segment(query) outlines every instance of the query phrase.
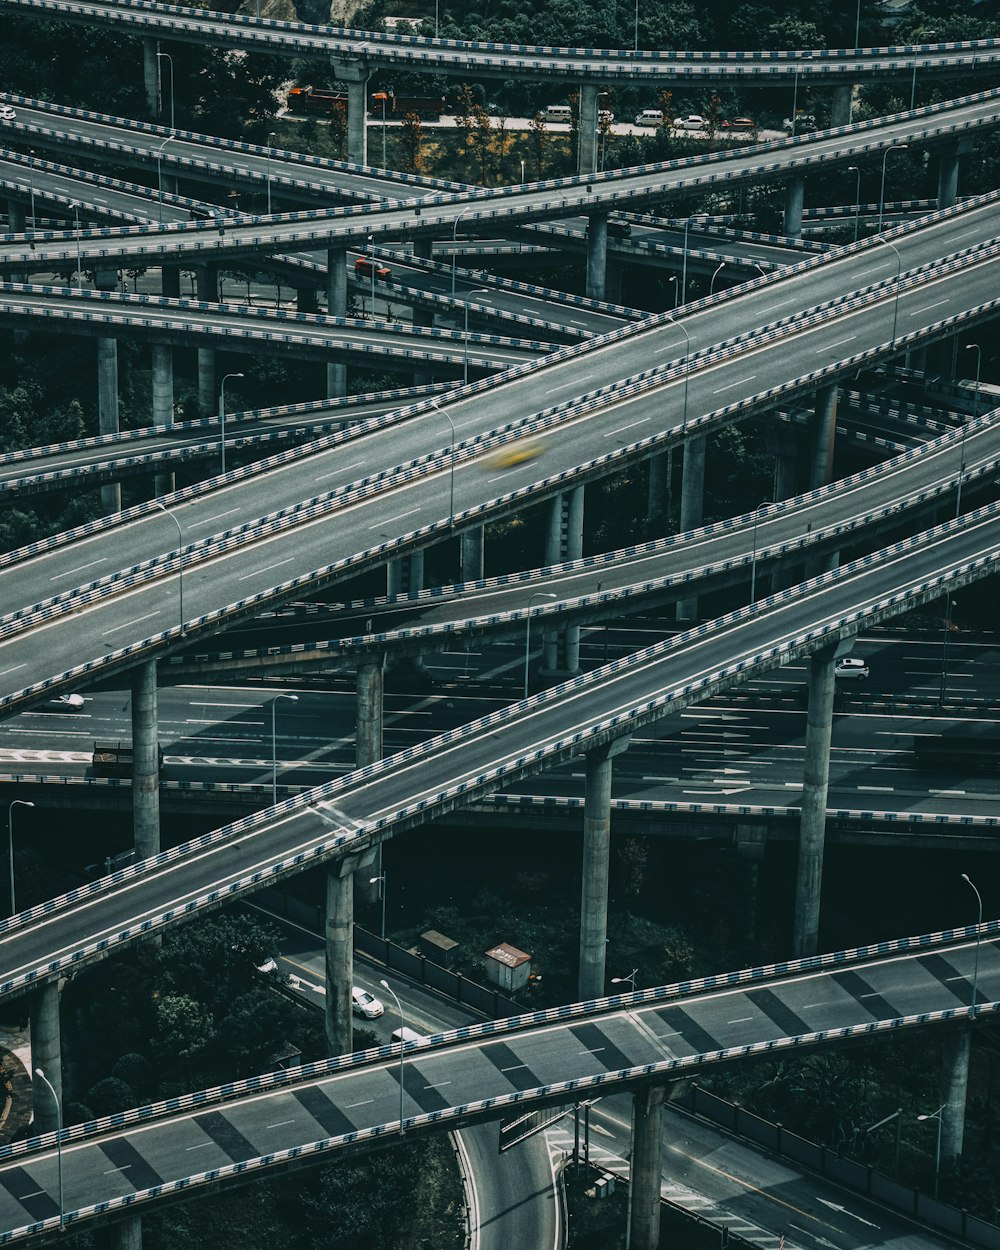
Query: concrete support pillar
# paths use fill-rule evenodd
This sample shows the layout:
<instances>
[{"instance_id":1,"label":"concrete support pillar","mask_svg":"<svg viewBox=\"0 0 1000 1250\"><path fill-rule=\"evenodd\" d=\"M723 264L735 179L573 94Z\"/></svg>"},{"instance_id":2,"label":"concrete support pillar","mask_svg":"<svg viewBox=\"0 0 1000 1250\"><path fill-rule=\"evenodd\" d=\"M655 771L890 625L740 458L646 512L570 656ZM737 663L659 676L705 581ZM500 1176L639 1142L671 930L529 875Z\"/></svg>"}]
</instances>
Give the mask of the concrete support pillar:
<instances>
[{"instance_id":1,"label":"concrete support pillar","mask_svg":"<svg viewBox=\"0 0 1000 1250\"><path fill-rule=\"evenodd\" d=\"M216 382L216 350L212 347L199 347L197 351L198 369L198 395L199 409L202 416L211 416L215 414L217 405ZM204 302L218 302L218 268L215 264L199 265L196 271L197 293L198 300Z\"/></svg>"},{"instance_id":2,"label":"concrete support pillar","mask_svg":"<svg viewBox=\"0 0 1000 1250\"><path fill-rule=\"evenodd\" d=\"M607 263L605 277L605 293L603 298L609 303L620 306L622 302L623 278L623 266L620 262L612 260Z\"/></svg>"},{"instance_id":3,"label":"concrete support pillar","mask_svg":"<svg viewBox=\"0 0 1000 1250\"><path fill-rule=\"evenodd\" d=\"M119 433L119 405L117 339L102 337L98 341L98 388L99 430L101 434ZM101 488L101 501L104 514L109 515L121 511L121 483L104 483Z\"/></svg>"},{"instance_id":4,"label":"concrete support pillar","mask_svg":"<svg viewBox=\"0 0 1000 1250\"><path fill-rule=\"evenodd\" d=\"M831 127L837 127L849 125L852 119L852 107L853 83L837 83L833 89L830 121Z\"/></svg>"},{"instance_id":5,"label":"concrete support pillar","mask_svg":"<svg viewBox=\"0 0 1000 1250\"><path fill-rule=\"evenodd\" d=\"M665 524L669 522L672 511L673 448L652 457L648 462L647 521L650 533L660 534Z\"/></svg>"},{"instance_id":6,"label":"concrete support pillar","mask_svg":"<svg viewBox=\"0 0 1000 1250\"><path fill-rule=\"evenodd\" d=\"M460 558L461 562L461 581L466 582L478 580L484 578L485 525L477 525L462 531L461 536Z\"/></svg>"},{"instance_id":7,"label":"concrete support pillar","mask_svg":"<svg viewBox=\"0 0 1000 1250\"><path fill-rule=\"evenodd\" d=\"M804 179L801 175L790 179L786 186L783 232L785 236L796 239L801 237L804 196Z\"/></svg>"},{"instance_id":8,"label":"concrete support pillar","mask_svg":"<svg viewBox=\"0 0 1000 1250\"><path fill-rule=\"evenodd\" d=\"M298 313L310 314L314 314L318 312L317 290L313 287L300 287L296 289L296 305Z\"/></svg>"},{"instance_id":9,"label":"concrete support pillar","mask_svg":"<svg viewBox=\"0 0 1000 1250\"><path fill-rule=\"evenodd\" d=\"M160 852L159 803L159 759L157 685L157 662L151 659L132 670L131 685L131 706L133 757L132 791L134 844L137 858L143 860Z\"/></svg>"},{"instance_id":10,"label":"concrete support pillar","mask_svg":"<svg viewBox=\"0 0 1000 1250\"><path fill-rule=\"evenodd\" d=\"M941 1170L951 1170L963 1155L965 1116L969 1076L971 1044L971 1026L963 1025L957 1029L946 1031L943 1042L943 1062L940 1091L942 1107L941 1116Z\"/></svg>"},{"instance_id":11,"label":"concrete support pillar","mask_svg":"<svg viewBox=\"0 0 1000 1250\"><path fill-rule=\"evenodd\" d=\"M775 500L779 501L793 497L797 492L798 470L798 460L796 452L793 448L784 448L775 454Z\"/></svg>"},{"instance_id":12,"label":"concrete support pillar","mask_svg":"<svg viewBox=\"0 0 1000 1250\"><path fill-rule=\"evenodd\" d=\"M325 1023L327 1050L330 1056L350 1053L353 1047L352 1037L351 990L353 979L353 931L354 909L352 881L354 872L346 871L344 863L333 863L327 869L326 910L326 972Z\"/></svg>"},{"instance_id":13,"label":"concrete support pillar","mask_svg":"<svg viewBox=\"0 0 1000 1250\"><path fill-rule=\"evenodd\" d=\"M587 248L586 293L592 299L605 300L607 263L607 237L608 215L606 211L590 213L588 219Z\"/></svg>"},{"instance_id":14,"label":"concrete support pillar","mask_svg":"<svg viewBox=\"0 0 1000 1250\"><path fill-rule=\"evenodd\" d=\"M331 57L331 63L337 80L346 85L348 97L347 138L347 158L349 162L367 165L367 127L366 90L371 71L363 60L342 61Z\"/></svg>"},{"instance_id":15,"label":"concrete support pillar","mask_svg":"<svg viewBox=\"0 0 1000 1250\"><path fill-rule=\"evenodd\" d=\"M118 1220L103 1230L102 1246L109 1250L142 1250L142 1218L138 1216L131 1216L125 1219Z\"/></svg>"},{"instance_id":16,"label":"concrete support pillar","mask_svg":"<svg viewBox=\"0 0 1000 1250\"><path fill-rule=\"evenodd\" d=\"M32 993L30 1004L30 1062L32 1077L32 1097L34 1128L38 1134L55 1131L58 1126L58 1114L51 1095L43 1082L34 1076L35 1068L41 1068L55 1092L61 1108L62 1099L61 1036L59 1003L61 990L57 980L50 980Z\"/></svg>"},{"instance_id":17,"label":"concrete support pillar","mask_svg":"<svg viewBox=\"0 0 1000 1250\"><path fill-rule=\"evenodd\" d=\"M688 438L684 445L680 514L680 532L686 532L699 527L702 523L704 503L704 482L706 447L706 439L703 435ZM676 613L678 621L695 620L698 614L698 600L696 596L678 600Z\"/></svg>"},{"instance_id":18,"label":"concrete support pillar","mask_svg":"<svg viewBox=\"0 0 1000 1250\"><path fill-rule=\"evenodd\" d=\"M793 957L801 958L817 954L818 945L830 749L834 695L836 643L812 654L809 665L808 706L796 887L793 945Z\"/></svg>"},{"instance_id":19,"label":"concrete support pillar","mask_svg":"<svg viewBox=\"0 0 1000 1250\"><path fill-rule=\"evenodd\" d=\"M157 118L159 109L159 100L157 62L156 54L157 50L157 41L151 37L143 37L142 41L143 63L143 80L148 113L151 118Z\"/></svg>"},{"instance_id":20,"label":"concrete support pillar","mask_svg":"<svg viewBox=\"0 0 1000 1250\"><path fill-rule=\"evenodd\" d=\"M828 483L832 479L838 397L838 389L835 383L822 388L816 393L811 427L812 437L809 489L816 489Z\"/></svg>"},{"instance_id":21,"label":"concrete support pillar","mask_svg":"<svg viewBox=\"0 0 1000 1250\"><path fill-rule=\"evenodd\" d=\"M169 264L163 264L161 268L161 292L163 296L170 298L181 298L181 273L179 265Z\"/></svg>"},{"instance_id":22,"label":"concrete support pillar","mask_svg":"<svg viewBox=\"0 0 1000 1250\"><path fill-rule=\"evenodd\" d=\"M388 561L387 566L387 594L392 595L406 594L424 589L424 555L423 550Z\"/></svg>"},{"instance_id":23,"label":"concrete support pillar","mask_svg":"<svg viewBox=\"0 0 1000 1250\"><path fill-rule=\"evenodd\" d=\"M545 552L545 564L552 565L582 558L585 495L583 485L558 494L550 503ZM579 626L568 625L558 629L546 630L544 637L543 670L549 674L574 675L579 671Z\"/></svg>"},{"instance_id":24,"label":"concrete support pillar","mask_svg":"<svg viewBox=\"0 0 1000 1250\"><path fill-rule=\"evenodd\" d=\"M957 198L960 156L957 150L940 153L939 161L937 208L942 209L955 205Z\"/></svg>"},{"instance_id":25,"label":"concrete support pillar","mask_svg":"<svg viewBox=\"0 0 1000 1250\"><path fill-rule=\"evenodd\" d=\"M598 106L598 84L587 83L580 86L579 94L578 173L582 175L594 174L597 170L598 145L597 138Z\"/></svg>"},{"instance_id":26,"label":"concrete support pillar","mask_svg":"<svg viewBox=\"0 0 1000 1250\"><path fill-rule=\"evenodd\" d=\"M173 363L172 347L168 344L154 342L151 350L152 376L152 425L167 427L173 425L174 413ZM156 473L154 480L154 490L156 495L163 495L171 492L174 488L174 472Z\"/></svg>"},{"instance_id":27,"label":"concrete support pillar","mask_svg":"<svg viewBox=\"0 0 1000 1250\"><path fill-rule=\"evenodd\" d=\"M25 230L25 210L23 205L18 200L8 197L7 205L8 233L23 233Z\"/></svg>"},{"instance_id":28,"label":"concrete support pillar","mask_svg":"<svg viewBox=\"0 0 1000 1250\"><path fill-rule=\"evenodd\" d=\"M346 249L342 247L330 247L327 254L327 314L332 317L346 317L348 303L347 296ZM347 395L346 363L328 360L326 368L326 398L338 398Z\"/></svg>"},{"instance_id":29,"label":"concrete support pillar","mask_svg":"<svg viewBox=\"0 0 1000 1250\"><path fill-rule=\"evenodd\" d=\"M586 1001L602 997L605 993L609 865L610 859L610 808L613 757L627 749L630 738L624 737L608 745L586 752L586 789L585 794L579 952L579 998Z\"/></svg>"},{"instance_id":30,"label":"concrete support pillar","mask_svg":"<svg viewBox=\"0 0 1000 1250\"><path fill-rule=\"evenodd\" d=\"M359 663L356 672L356 766L363 767L380 760L383 754L383 658L379 656Z\"/></svg>"},{"instance_id":31,"label":"concrete support pillar","mask_svg":"<svg viewBox=\"0 0 1000 1250\"><path fill-rule=\"evenodd\" d=\"M629 1250L658 1250L660 1229L662 1154L662 1107L665 1100L666 1087L659 1085L636 1091L633 1096L632 1142L630 1176Z\"/></svg>"},{"instance_id":32,"label":"concrete support pillar","mask_svg":"<svg viewBox=\"0 0 1000 1250\"><path fill-rule=\"evenodd\" d=\"M757 938L758 875L759 865L764 855L767 839L767 827L747 824L736 824L735 843L738 858L746 870L745 905L745 938L751 946Z\"/></svg>"}]
</instances>

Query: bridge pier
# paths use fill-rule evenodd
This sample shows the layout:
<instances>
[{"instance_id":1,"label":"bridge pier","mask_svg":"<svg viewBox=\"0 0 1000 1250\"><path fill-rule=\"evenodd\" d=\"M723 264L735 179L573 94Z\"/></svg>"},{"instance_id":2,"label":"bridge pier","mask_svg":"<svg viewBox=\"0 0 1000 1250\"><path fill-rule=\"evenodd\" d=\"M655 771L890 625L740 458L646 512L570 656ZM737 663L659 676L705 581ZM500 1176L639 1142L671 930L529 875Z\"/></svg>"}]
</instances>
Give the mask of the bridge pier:
<instances>
[{"instance_id":1,"label":"bridge pier","mask_svg":"<svg viewBox=\"0 0 1000 1250\"><path fill-rule=\"evenodd\" d=\"M784 211L783 232L785 236L794 239L800 239L802 232L802 222L804 198L804 176L791 177L786 186Z\"/></svg>"},{"instance_id":2,"label":"bridge pier","mask_svg":"<svg viewBox=\"0 0 1000 1250\"><path fill-rule=\"evenodd\" d=\"M852 109L853 83L837 83L833 88L830 122L832 128L849 125L852 119Z\"/></svg>"},{"instance_id":3,"label":"bridge pier","mask_svg":"<svg viewBox=\"0 0 1000 1250\"><path fill-rule=\"evenodd\" d=\"M746 870L746 909L744 933L747 941L751 944L755 942L757 934L757 917L759 864L765 854L767 839L767 827L763 825L737 824L735 831L735 845L738 858Z\"/></svg>"},{"instance_id":4,"label":"bridge pier","mask_svg":"<svg viewBox=\"0 0 1000 1250\"><path fill-rule=\"evenodd\" d=\"M942 1106L941 1115L941 1167L944 1172L954 1168L963 1154L965 1119L969 1074L972 1030L970 1023L953 1030L947 1030L944 1035L940 1092Z\"/></svg>"},{"instance_id":5,"label":"bridge pier","mask_svg":"<svg viewBox=\"0 0 1000 1250\"><path fill-rule=\"evenodd\" d=\"M460 537L461 581L466 582L478 580L484 578L485 534L485 526L481 524L463 530Z\"/></svg>"},{"instance_id":6,"label":"bridge pier","mask_svg":"<svg viewBox=\"0 0 1000 1250\"><path fill-rule=\"evenodd\" d=\"M376 857L373 849L360 855L347 856L328 865L326 873L325 957L326 972L325 1027L328 1055L333 1056L350 1053L353 1048L351 997L353 978L354 875L357 870L368 870Z\"/></svg>"},{"instance_id":7,"label":"bridge pier","mask_svg":"<svg viewBox=\"0 0 1000 1250\"><path fill-rule=\"evenodd\" d=\"M102 1240L105 1250L142 1250L142 1216L131 1216L125 1219L119 1220L107 1226Z\"/></svg>"},{"instance_id":8,"label":"bridge pier","mask_svg":"<svg viewBox=\"0 0 1000 1250\"><path fill-rule=\"evenodd\" d=\"M580 85L579 92L578 145L578 174L583 175L594 174L597 170L598 144L597 130L598 118L598 88L596 83L585 83Z\"/></svg>"},{"instance_id":9,"label":"bridge pier","mask_svg":"<svg viewBox=\"0 0 1000 1250\"><path fill-rule=\"evenodd\" d=\"M103 336L97 340L99 430L101 434L114 434L120 431L118 374L117 339ZM121 511L121 485L117 481L101 485L101 505L105 516Z\"/></svg>"},{"instance_id":10,"label":"bridge pier","mask_svg":"<svg viewBox=\"0 0 1000 1250\"><path fill-rule=\"evenodd\" d=\"M203 417L215 414L217 401L216 388L216 348L199 346L197 350L198 396L199 409ZM206 264L196 267L197 297L199 301L213 303L218 301L218 266L214 264Z\"/></svg>"},{"instance_id":11,"label":"bridge pier","mask_svg":"<svg viewBox=\"0 0 1000 1250\"><path fill-rule=\"evenodd\" d=\"M7 200L7 207L8 229L9 233L23 233L25 230L25 210L23 205L16 199L9 197Z\"/></svg>"},{"instance_id":12,"label":"bridge pier","mask_svg":"<svg viewBox=\"0 0 1000 1250\"><path fill-rule=\"evenodd\" d=\"M629 1250L658 1250L660 1229L662 1157L662 1109L666 1094L666 1087L660 1083L634 1092L631 1144L629 1235L628 1242Z\"/></svg>"},{"instance_id":13,"label":"bridge pier","mask_svg":"<svg viewBox=\"0 0 1000 1250\"><path fill-rule=\"evenodd\" d=\"M625 751L631 739L626 735L605 746L591 749L585 753L586 766L579 955L579 998L585 1002L605 995L609 864L610 856L610 807L613 757Z\"/></svg>"},{"instance_id":14,"label":"bridge pier","mask_svg":"<svg viewBox=\"0 0 1000 1250\"><path fill-rule=\"evenodd\" d=\"M586 293L589 298L605 300L607 267L607 239L608 211L591 212L588 217L586 277Z\"/></svg>"},{"instance_id":15,"label":"bridge pier","mask_svg":"<svg viewBox=\"0 0 1000 1250\"><path fill-rule=\"evenodd\" d=\"M296 305L298 313L310 314L314 314L318 312L318 308L317 291L315 287L308 287L305 286L296 288Z\"/></svg>"},{"instance_id":16,"label":"bridge pier","mask_svg":"<svg viewBox=\"0 0 1000 1250\"><path fill-rule=\"evenodd\" d=\"M331 317L345 317L347 313L347 253L345 247L330 247L327 253L327 315ZM336 398L346 396L347 392L346 363L328 360L326 367L326 398Z\"/></svg>"},{"instance_id":17,"label":"bridge pier","mask_svg":"<svg viewBox=\"0 0 1000 1250\"><path fill-rule=\"evenodd\" d=\"M957 201L957 196L959 176L960 152L957 146L948 151L942 151L939 155L937 202L938 210L954 206Z\"/></svg>"},{"instance_id":18,"label":"bridge pier","mask_svg":"<svg viewBox=\"0 0 1000 1250\"><path fill-rule=\"evenodd\" d=\"M424 552L420 550L388 561L386 566L387 570L387 594L392 595L399 595L418 591L424 588Z\"/></svg>"},{"instance_id":19,"label":"bridge pier","mask_svg":"<svg viewBox=\"0 0 1000 1250\"><path fill-rule=\"evenodd\" d=\"M832 481L838 399L838 388L836 384L830 384L817 391L814 400L813 416L810 425L812 437L812 453L810 467L810 489L816 489Z\"/></svg>"},{"instance_id":20,"label":"bridge pier","mask_svg":"<svg viewBox=\"0 0 1000 1250\"><path fill-rule=\"evenodd\" d=\"M356 767L364 767L381 759L383 755L384 673L384 655L359 661L356 672ZM356 896L363 902L374 903L379 898L379 886L384 887L384 882L373 886L369 877L363 874L355 879ZM383 848L379 843L376 876L381 876Z\"/></svg>"},{"instance_id":21,"label":"bridge pier","mask_svg":"<svg viewBox=\"0 0 1000 1250\"><path fill-rule=\"evenodd\" d=\"M819 929L830 749L835 681L835 658L838 644L832 644L814 653L809 662L808 705L794 917L793 957L802 958L817 954Z\"/></svg>"},{"instance_id":22,"label":"bridge pier","mask_svg":"<svg viewBox=\"0 0 1000 1250\"><path fill-rule=\"evenodd\" d=\"M652 457L648 461L647 507L646 522L651 536L660 536L665 524L669 522L672 509L673 447Z\"/></svg>"},{"instance_id":23,"label":"bridge pier","mask_svg":"<svg viewBox=\"0 0 1000 1250\"><path fill-rule=\"evenodd\" d=\"M34 1075L36 1069L41 1068L56 1094L60 1109L63 1101L62 1086L60 1011L60 981L51 979L32 993L29 1007L30 1027L30 1053L34 1131L39 1134L57 1131L59 1115L51 1094L42 1081Z\"/></svg>"},{"instance_id":24,"label":"bridge pier","mask_svg":"<svg viewBox=\"0 0 1000 1250\"><path fill-rule=\"evenodd\" d=\"M545 565L549 566L582 558L585 496L583 485L559 493L550 501L545 550ZM571 676L579 673L579 651L580 629L576 624L545 630L542 672L547 675Z\"/></svg>"},{"instance_id":25,"label":"bridge pier","mask_svg":"<svg viewBox=\"0 0 1000 1250\"><path fill-rule=\"evenodd\" d=\"M153 342L151 352L152 378L152 425L169 428L173 424L174 414L173 358L170 344ZM157 473L154 480L154 490L157 495L167 494L174 489L174 473L169 472Z\"/></svg>"},{"instance_id":26,"label":"bridge pier","mask_svg":"<svg viewBox=\"0 0 1000 1250\"><path fill-rule=\"evenodd\" d=\"M346 85L348 97L347 122L347 161L367 166L366 86L372 73L363 59L343 60L331 57L331 65L338 81Z\"/></svg>"},{"instance_id":27,"label":"bridge pier","mask_svg":"<svg viewBox=\"0 0 1000 1250\"><path fill-rule=\"evenodd\" d=\"M702 524L704 501L704 484L706 439L704 435L689 436L684 445L679 529L681 534L697 528ZM679 621L694 620L698 615L698 597L679 599L676 606L676 616Z\"/></svg>"},{"instance_id":28,"label":"bridge pier","mask_svg":"<svg viewBox=\"0 0 1000 1250\"><path fill-rule=\"evenodd\" d=\"M159 748L157 728L158 714L157 685L157 661L150 659L131 671L131 706L133 757L132 793L133 813L133 834L136 859L143 860L160 852L159 792Z\"/></svg>"}]
</instances>

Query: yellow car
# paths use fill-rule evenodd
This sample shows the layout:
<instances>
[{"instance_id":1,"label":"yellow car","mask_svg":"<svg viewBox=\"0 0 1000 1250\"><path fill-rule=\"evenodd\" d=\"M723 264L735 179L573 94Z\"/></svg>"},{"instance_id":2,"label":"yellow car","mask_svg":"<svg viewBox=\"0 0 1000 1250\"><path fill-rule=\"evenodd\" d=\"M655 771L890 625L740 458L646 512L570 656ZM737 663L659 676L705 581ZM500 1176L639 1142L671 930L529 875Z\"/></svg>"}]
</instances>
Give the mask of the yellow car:
<instances>
[{"instance_id":1,"label":"yellow car","mask_svg":"<svg viewBox=\"0 0 1000 1250\"><path fill-rule=\"evenodd\" d=\"M485 458L485 465L490 468L509 468L534 460L541 454L545 446L543 442L536 440L521 442L514 442L498 449Z\"/></svg>"}]
</instances>

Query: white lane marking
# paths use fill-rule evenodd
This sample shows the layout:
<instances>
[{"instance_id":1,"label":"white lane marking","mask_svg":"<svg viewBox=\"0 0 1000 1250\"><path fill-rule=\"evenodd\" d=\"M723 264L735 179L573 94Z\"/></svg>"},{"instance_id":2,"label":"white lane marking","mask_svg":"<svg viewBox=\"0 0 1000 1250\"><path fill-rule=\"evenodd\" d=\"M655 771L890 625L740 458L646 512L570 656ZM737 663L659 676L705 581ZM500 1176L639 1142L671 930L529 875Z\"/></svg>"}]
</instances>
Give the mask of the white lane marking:
<instances>
[{"instance_id":1,"label":"white lane marking","mask_svg":"<svg viewBox=\"0 0 1000 1250\"><path fill-rule=\"evenodd\" d=\"M605 438L611 437L645 423L648 423L652 418L646 417L623 426L609 432L604 435Z\"/></svg>"},{"instance_id":2,"label":"white lane marking","mask_svg":"<svg viewBox=\"0 0 1000 1250\"><path fill-rule=\"evenodd\" d=\"M932 310L941 307L950 303L950 299L944 299L934 303L917 309L909 314L910 317L915 317Z\"/></svg>"},{"instance_id":3,"label":"white lane marking","mask_svg":"<svg viewBox=\"0 0 1000 1250\"><path fill-rule=\"evenodd\" d=\"M967 792L963 790L942 790L928 789L928 796L947 797L966 797Z\"/></svg>"},{"instance_id":4,"label":"white lane marking","mask_svg":"<svg viewBox=\"0 0 1000 1250\"><path fill-rule=\"evenodd\" d=\"M148 620L161 614L158 610L147 614L118 626L110 627L102 632L109 633L119 632L143 621Z\"/></svg>"},{"instance_id":5,"label":"white lane marking","mask_svg":"<svg viewBox=\"0 0 1000 1250\"><path fill-rule=\"evenodd\" d=\"M367 1099L362 1101L346 1105L346 1109L352 1109L354 1108L372 1104L375 1099Z\"/></svg>"},{"instance_id":6,"label":"white lane marking","mask_svg":"<svg viewBox=\"0 0 1000 1250\"><path fill-rule=\"evenodd\" d=\"M728 1023L731 1024L748 1022L752 1021L753 1017L742 1017L729 1020Z\"/></svg>"},{"instance_id":7,"label":"white lane marking","mask_svg":"<svg viewBox=\"0 0 1000 1250\"><path fill-rule=\"evenodd\" d=\"M240 582L251 579L293 562L295 558L294 556L278 562L256 569L249 573L238 578Z\"/></svg>"},{"instance_id":8,"label":"white lane marking","mask_svg":"<svg viewBox=\"0 0 1000 1250\"><path fill-rule=\"evenodd\" d=\"M322 481L342 473L347 472L364 465L365 460L360 460L344 466L340 466L328 473L318 476L313 480L318 481Z\"/></svg>"},{"instance_id":9,"label":"white lane marking","mask_svg":"<svg viewBox=\"0 0 1000 1250\"><path fill-rule=\"evenodd\" d=\"M273 1123L266 1126L269 1129L286 1126L297 1122L293 1119L289 1119L284 1121Z\"/></svg>"},{"instance_id":10,"label":"white lane marking","mask_svg":"<svg viewBox=\"0 0 1000 1250\"><path fill-rule=\"evenodd\" d=\"M25 667L26 663L22 663L6 670L0 671L0 676L5 676L18 670Z\"/></svg>"},{"instance_id":11,"label":"white lane marking","mask_svg":"<svg viewBox=\"0 0 1000 1250\"><path fill-rule=\"evenodd\" d=\"M396 522L416 513L420 508L413 508L401 514L381 520L376 524L369 527L369 529L377 529Z\"/></svg>"},{"instance_id":12,"label":"white lane marking","mask_svg":"<svg viewBox=\"0 0 1000 1250\"><path fill-rule=\"evenodd\" d=\"M434 1084L429 1084L424 1086L425 1090L437 1089L445 1087L451 1084L452 1080L448 1080Z\"/></svg>"},{"instance_id":13,"label":"white lane marking","mask_svg":"<svg viewBox=\"0 0 1000 1250\"><path fill-rule=\"evenodd\" d=\"M820 354L825 351L829 351L847 344L855 340L859 336L853 335L836 342L828 344L823 348L817 350L815 354Z\"/></svg>"},{"instance_id":14,"label":"white lane marking","mask_svg":"<svg viewBox=\"0 0 1000 1250\"><path fill-rule=\"evenodd\" d=\"M59 580L63 577L70 577L84 571L97 565L107 563L109 558L105 557L65 571L58 575L47 579L51 582Z\"/></svg>"},{"instance_id":15,"label":"white lane marking","mask_svg":"<svg viewBox=\"0 0 1000 1250\"><path fill-rule=\"evenodd\" d=\"M207 525L224 518L235 514L239 512L240 508L232 508L220 513L195 521L193 525L202 526Z\"/></svg>"},{"instance_id":16,"label":"white lane marking","mask_svg":"<svg viewBox=\"0 0 1000 1250\"><path fill-rule=\"evenodd\" d=\"M713 394L720 394L731 389L743 386L755 379L757 375L752 375L746 378L740 379L714 391Z\"/></svg>"},{"instance_id":17,"label":"white lane marking","mask_svg":"<svg viewBox=\"0 0 1000 1250\"><path fill-rule=\"evenodd\" d=\"M867 786L863 785L859 785L856 787L858 792L875 793L894 793L894 787Z\"/></svg>"},{"instance_id":18,"label":"white lane marking","mask_svg":"<svg viewBox=\"0 0 1000 1250\"><path fill-rule=\"evenodd\" d=\"M207 1148L215 1145L214 1141L209 1141L207 1142L187 1147L186 1150L191 1151Z\"/></svg>"}]
</instances>

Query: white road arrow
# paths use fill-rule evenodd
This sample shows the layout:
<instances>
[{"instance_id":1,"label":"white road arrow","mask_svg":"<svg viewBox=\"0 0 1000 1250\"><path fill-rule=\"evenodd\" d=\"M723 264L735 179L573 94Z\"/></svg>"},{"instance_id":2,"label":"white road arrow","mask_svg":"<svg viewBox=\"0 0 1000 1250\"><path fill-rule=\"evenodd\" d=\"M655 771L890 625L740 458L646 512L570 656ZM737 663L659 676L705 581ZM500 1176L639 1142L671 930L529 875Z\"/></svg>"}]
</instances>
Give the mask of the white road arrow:
<instances>
[{"instance_id":1,"label":"white road arrow","mask_svg":"<svg viewBox=\"0 0 1000 1250\"><path fill-rule=\"evenodd\" d=\"M869 1227L879 1229L879 1225L864 1218L851 1211L844 1206L825 1199L820 1198L819 1201L836 1212L850 1216Z\"/></svg>"}]
</instances>

